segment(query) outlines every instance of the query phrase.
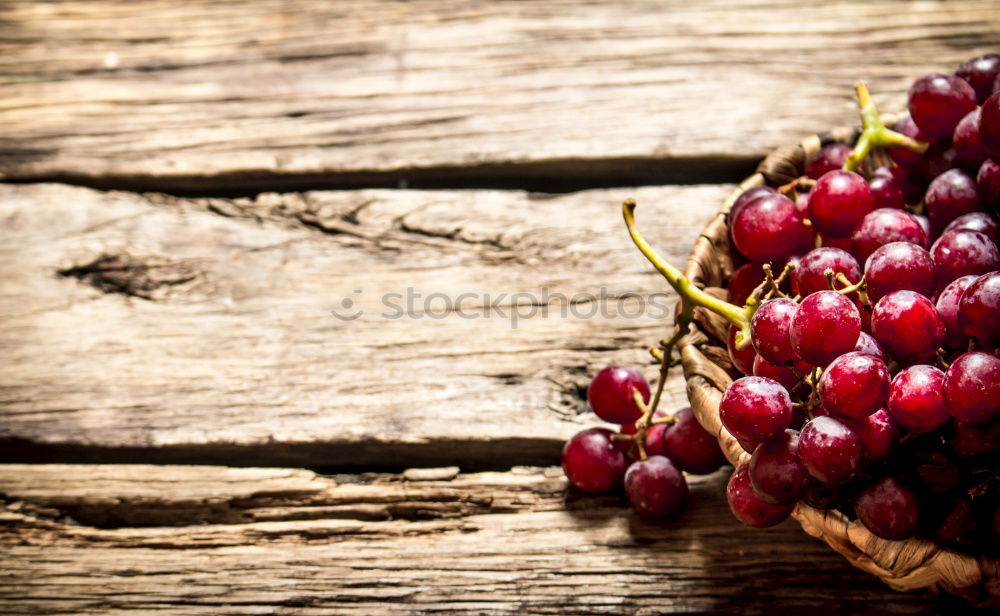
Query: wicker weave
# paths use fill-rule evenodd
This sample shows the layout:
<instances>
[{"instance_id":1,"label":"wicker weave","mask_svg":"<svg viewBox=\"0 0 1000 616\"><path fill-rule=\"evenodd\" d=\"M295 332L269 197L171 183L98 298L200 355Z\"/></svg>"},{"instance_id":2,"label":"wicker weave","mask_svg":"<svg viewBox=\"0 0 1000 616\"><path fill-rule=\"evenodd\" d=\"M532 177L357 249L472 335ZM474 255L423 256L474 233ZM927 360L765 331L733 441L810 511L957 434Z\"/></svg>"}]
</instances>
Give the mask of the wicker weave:
<instances>
[{"instance_id":1,"label":"wicker weave","mask_svg":"<svg viewBox=\"0 0 1000 616\"><path fill-rule=\"evenodd\" d=\"M897 591L928 588L958 595L975 604L1000 605L1000 560L976 558L946 550L925 539L915 538L903 541L888 541L875 536L859 522L852 522L839 511L821 511L799 502L792 515L807 533L823 540L855 566L879 577ZM743 191L759 185L780 186L802 176L807 159L824 145L837 141L852 143L857 133L855 129L840 129L824 135L810 137L798 145L780 148L771 154L760 164L756 173L741 183L695 242L684 273L699 286L720 297L727 297L723 288L734 270L729 248L727 217L730 206ZM716 315L700 309L695 312L695 328L680 344L688 397L695 415L704 428L717 437L727 458L737 467L747 463L750 457L722 426L719 415L719 402L735 373L725 349L725 338L729 324Z\"/></svg>"}]
</instances>

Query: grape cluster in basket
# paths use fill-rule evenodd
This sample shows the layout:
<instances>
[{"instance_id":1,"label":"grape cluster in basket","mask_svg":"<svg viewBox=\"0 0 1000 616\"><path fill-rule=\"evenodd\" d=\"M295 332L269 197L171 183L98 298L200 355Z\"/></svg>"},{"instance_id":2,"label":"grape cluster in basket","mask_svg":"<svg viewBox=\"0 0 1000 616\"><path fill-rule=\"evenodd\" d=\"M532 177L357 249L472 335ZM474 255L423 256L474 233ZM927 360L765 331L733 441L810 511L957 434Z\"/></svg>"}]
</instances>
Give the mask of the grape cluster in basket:
<instances>
[{"instance_id":1,"label":"grape cluster in basket","mask_svg":"<svg viewBox=\"0 0 1000 616\"><path fill-rule=\"evenodd\" d=\"M909 113L887 127L875 109L863 82L856 85L863 126L853 146L841 143L826 144L807 164L804 175L782 186L749 187L731 205L728 222L733 260L738 264L728 283L728 302L700 289L655 253L634 224L635 202L625 201L624 215L632 240L681 297L674 336L650 350L661 364L658 389L650 404L650 386L636 369L614 365L597 374L587 396L598 417L621 426L618 433L598 427L580 432L565 445L562 465L571 483L587 491L609 491L623 482L631 506L641 514L669 516L681 508L688 490L681 472L711 473L726 463L714 436L703 430L688 408L666 418L656 410L675 347L689 332L696 305L729 320L727 347L733 370L743 374L726 389L718 406L721 423L751 457L735 470L727 486L728 503L737 518L754 527L769 527L786 519L800 501L817 509L839 509L881 538L897 540L920 534L951 548L995 554L1000 550L1000 258L997 213L1000 208L1000 54L970 59L952 75L932 74L915 81L909 92Z\"/></svg>"}]
</instances>

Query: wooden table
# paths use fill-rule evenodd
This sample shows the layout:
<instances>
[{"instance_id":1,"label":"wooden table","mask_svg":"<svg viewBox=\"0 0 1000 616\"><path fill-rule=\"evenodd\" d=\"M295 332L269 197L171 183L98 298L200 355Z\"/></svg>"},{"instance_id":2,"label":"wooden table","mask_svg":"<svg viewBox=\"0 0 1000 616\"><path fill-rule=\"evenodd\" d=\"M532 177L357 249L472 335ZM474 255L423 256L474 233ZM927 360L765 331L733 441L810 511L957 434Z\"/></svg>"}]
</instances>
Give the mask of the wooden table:
<instances>
[{"instance_id":1,"label":"wooden table","mask_svg":"<svg viewBox=\"0 0 1000 616\"><path fill-rule=\"evenodd\" d=\"M618 497L569 493L557 464L562 441L594 420L583 398L590 375L613 361L649 366L643 348L669 330L669 307L632 304L665 288L627 241L617 208L625 196L638 198L640 220L653 242L677 264L727 192L771 148L855 119L851 84L864 77L883 110L899 109L911 79L997 48L1000 8L994 0L819 2L505 2L243 1L43 2L9 0L0 5L0 457L2 509L0 611L5 614L271 614L788 612L925 613L948 608L948 599L892 592L789 523L763 532L742 527L730 516L722 492L727 473L692 479L691 501L679 521L654 525L632 517ZM666 385L668 408L684 405L683 380L675 373Z\"/></svg>"}]
</instances>

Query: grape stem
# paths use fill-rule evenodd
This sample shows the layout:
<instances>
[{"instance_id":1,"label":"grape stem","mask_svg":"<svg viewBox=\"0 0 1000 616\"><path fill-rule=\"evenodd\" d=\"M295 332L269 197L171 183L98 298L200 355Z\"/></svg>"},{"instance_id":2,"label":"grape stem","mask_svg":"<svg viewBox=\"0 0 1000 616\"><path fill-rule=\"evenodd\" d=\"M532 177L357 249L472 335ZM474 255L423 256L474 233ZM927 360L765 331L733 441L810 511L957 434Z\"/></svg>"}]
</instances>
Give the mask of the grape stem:
<instances>
[{"instance_id":1,"label":"grape stem","mask_svg":"<svg viewBox=\"0 0 1000 616\"><path fill-rule=\"evenodd\" d=\"M740 329L736 337L737 348L746 348L750 341L750 321L757 307L757 300L750 299L745 307L740 307L714 297L696 286L677 269L657 254L638 229L634 215L636 203L633 199L626 199L623 203L623 216L631 238L639 250L664 277L681 299L681 309L678 319L678 324L691 323L694 307L699 306L721 316ZM686 326L673 335L677 340L686 333Z\"/></svg>"},{"instance_id":2,"label":"grape stem","mask_svg":"<svg viewBox=\"0 0 1000 616\"><path fill-rule=\"evenodd\" d=\"M873 148L882 147L903 147L921 153L926 151L928 144L920 142L900 133L887 128L883 123L876 108L871 100L866 82L860 81L855 84L862 123L862 131L853 149L846 159L843 169L849 171L856 171L871 152Z\"/></svg>"}]
</instances>

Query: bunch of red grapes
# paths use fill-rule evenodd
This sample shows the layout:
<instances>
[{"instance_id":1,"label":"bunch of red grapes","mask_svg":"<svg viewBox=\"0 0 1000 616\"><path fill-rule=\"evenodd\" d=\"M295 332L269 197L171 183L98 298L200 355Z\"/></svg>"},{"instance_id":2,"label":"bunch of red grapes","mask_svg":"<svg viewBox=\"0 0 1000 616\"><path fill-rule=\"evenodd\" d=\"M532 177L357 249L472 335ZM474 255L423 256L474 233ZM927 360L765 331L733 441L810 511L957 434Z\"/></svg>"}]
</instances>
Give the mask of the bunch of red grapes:
<instances>
[{"instance_id":1,"label":"bunch of red grapes","mask_svg":"<svg viewBox=\"0 0 1000 616\"><path fill-rule=\"evenodd\" d=\"M1000 204L1000 55L989 54L964 62L953 75L932 74L915 81L909 92L909 113L892 126L896 147L828 144L807 164L805 176L781 188L759 187L744 191L729 211L729 231L735 258L746 262L733 273L728 288L731 304L747 308L748 321L731 325L727 345L733 368L743 374L723 394L718 412L724 428L752 455L730 478L726 494L735 517L754 527L768 527L785 520L800 500L817 509L838 509L880 537L896 541L920 534L950 548L985 554L1000 554L1000 262L997 215ZM637 370L613 366L595 377L588 397L596 414L628 430L638 418L646 445L629 467L629 449L608 430L590 429L575 436L564 449L563 466L572 483L588 491L610 490L623 481L630 503L641 514L670 515L682 504L687 488L679 471L714 472L724 461L715 442L685 410L668 426L642 420L650 389Z\"/></svg>"}]
</instances>

